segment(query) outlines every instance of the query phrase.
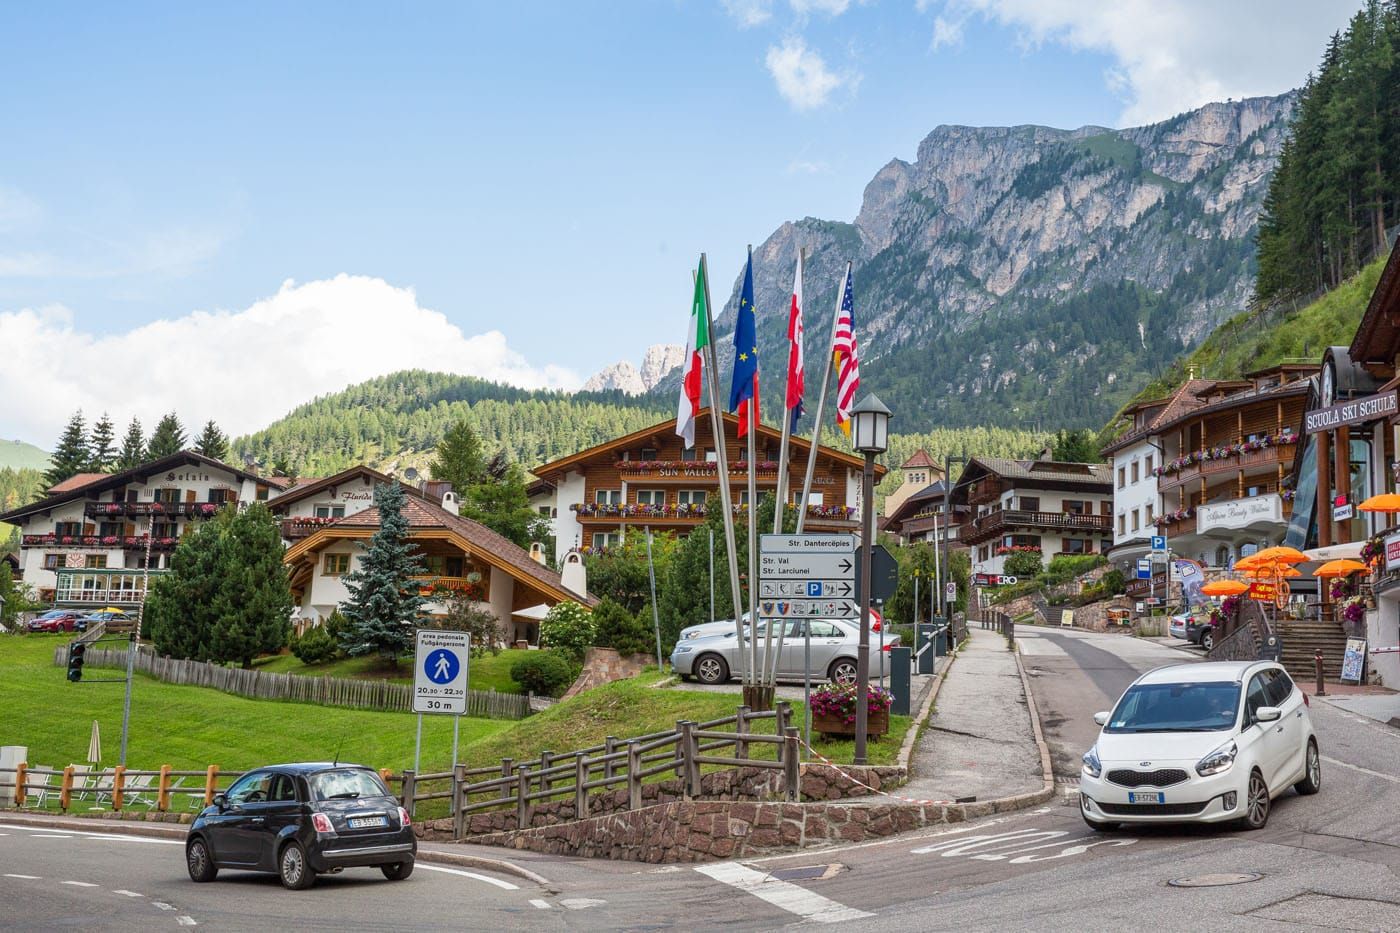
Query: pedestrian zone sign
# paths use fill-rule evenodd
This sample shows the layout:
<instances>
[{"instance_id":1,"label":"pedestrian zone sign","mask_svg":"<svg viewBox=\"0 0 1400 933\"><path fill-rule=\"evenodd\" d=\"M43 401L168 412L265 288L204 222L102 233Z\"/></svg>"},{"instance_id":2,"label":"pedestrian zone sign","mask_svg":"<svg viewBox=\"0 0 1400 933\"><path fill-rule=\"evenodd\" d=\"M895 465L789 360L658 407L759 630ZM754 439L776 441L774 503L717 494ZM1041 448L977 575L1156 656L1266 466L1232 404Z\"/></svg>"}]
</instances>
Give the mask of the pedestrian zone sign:
<instances>
[{"instance_id":1,"label":"pedestrian zone sign","mask_svg":"<svg viewBox=\"0 0 1400 933\"><path fill-rule=\"evenodd\" d=\"M412 711L418 713L464 714L466 710L469 658L469 633L463 632L419 629L416 634L416 645L414 665L414 687Z\"/></svg>"}]
</instances>

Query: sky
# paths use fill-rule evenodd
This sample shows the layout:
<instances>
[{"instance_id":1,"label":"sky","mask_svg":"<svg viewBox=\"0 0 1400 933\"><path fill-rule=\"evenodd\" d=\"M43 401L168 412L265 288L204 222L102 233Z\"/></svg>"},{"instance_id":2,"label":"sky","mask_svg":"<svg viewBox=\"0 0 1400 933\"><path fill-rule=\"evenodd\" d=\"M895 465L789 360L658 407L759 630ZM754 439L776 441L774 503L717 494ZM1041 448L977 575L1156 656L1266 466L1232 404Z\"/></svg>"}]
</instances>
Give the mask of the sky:
<instances>
[{"instance_id":1,"label":"sky","mask_svg":"<svg viewBox=\"0 0 1400 933\"><path fill-rule=\"evenodd\" d=\"M146 423L173 409L191 429L212 418L233 434L256 430L313 396L404 367L444 370L534 387L575 388L595 371L658 342L683 343L692 269L707 250L719 295L726 295L745 253L787 219L854 219L866 182L892 158L913 159L919 141L939 124L1143 125L1214 100L1280 93L1299 85L1360 0L586 0L579 2L150 4L7 4L0 12L0 435L51 447L72 411Z\"/></svg>"}]
</instances>

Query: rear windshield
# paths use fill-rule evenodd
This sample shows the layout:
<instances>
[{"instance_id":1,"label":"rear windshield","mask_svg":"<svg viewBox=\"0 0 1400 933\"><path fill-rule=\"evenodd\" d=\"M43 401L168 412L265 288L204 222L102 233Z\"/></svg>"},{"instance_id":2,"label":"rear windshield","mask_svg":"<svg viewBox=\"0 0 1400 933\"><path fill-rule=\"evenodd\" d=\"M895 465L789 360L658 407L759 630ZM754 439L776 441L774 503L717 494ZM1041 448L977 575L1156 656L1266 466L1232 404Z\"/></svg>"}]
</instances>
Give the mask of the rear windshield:
<instances>
[{"instance_id":1,"label":"rear windshield","mask_svg":"<svg viewBox=\"0 0 1400 933\"><path fill-rule=\"evenodd\" d=\"M363 769L342 769L318 773L311 776L310 781L313 797L317 800L344 799L353 799L365 797L390 796L389 792L378 776L374 772Z\"/></svg>"},{"instance_id":2,"label":"rear windshield","mask_svg":"<svg viewBox=\"0 0 1400 933\"><path fill-rule=\"evenodd\" d=\"M1124 694L1103 731L1111 733L1223 731L1234 726L1237 717L1240 687L1238 683L1224 682L1176 684L1142 684L1133 686Z\"/></svg>"}]
</instances>

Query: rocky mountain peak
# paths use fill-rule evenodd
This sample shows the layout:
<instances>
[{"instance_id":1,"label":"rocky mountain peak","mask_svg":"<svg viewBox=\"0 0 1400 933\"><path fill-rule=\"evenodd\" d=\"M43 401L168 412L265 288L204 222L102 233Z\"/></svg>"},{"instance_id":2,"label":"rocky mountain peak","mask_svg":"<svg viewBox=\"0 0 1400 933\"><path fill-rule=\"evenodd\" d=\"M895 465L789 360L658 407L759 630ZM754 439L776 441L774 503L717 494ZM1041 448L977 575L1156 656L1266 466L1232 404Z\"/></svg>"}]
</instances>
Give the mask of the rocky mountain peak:
<instances>
[{"instance_id":1,"label":"rocky mountain peak","mask_svg":"<svg viewBox=\"0 0 1400 933\"><path fill-rule=\"evenodd\" d=\"M657 344L647 348L642 360L640 369L629 361L620 361L599 371L584 384L583 391L620 391L629 396L641 395L655 387L666 375L681 364L685 347L674 344Z\"/></svg>"}]
</instances>

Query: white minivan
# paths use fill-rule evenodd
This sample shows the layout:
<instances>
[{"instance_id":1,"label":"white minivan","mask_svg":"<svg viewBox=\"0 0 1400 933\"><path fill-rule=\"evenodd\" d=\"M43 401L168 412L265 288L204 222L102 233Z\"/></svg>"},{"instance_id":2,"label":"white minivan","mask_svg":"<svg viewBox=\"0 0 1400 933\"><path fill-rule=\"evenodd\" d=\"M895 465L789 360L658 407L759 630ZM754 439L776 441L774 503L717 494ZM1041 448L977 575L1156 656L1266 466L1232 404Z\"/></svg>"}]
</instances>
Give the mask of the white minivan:
<instances>
[{"instance_id":1,"label":"white minivan","mask_svg":"<svg viewBox=\"0 0 1400 933\"><path fill-rule=\"evenodd\" d=\"M1082 817L1093 829L1110 830L1123 823L1236 821L1243 828L1258 829L1266 825L1272 801L1292 786L1301 794L1314 794L1321 788L1320 752L1308 709L1308 699L1279 664L1270 661L1185 664L1162 667L1143 675L1127 689L1112 711L1096 713L1094 719L1102 728L1096 744L1084 755L1080 789Z\"/></svg>"}]
</instances>

